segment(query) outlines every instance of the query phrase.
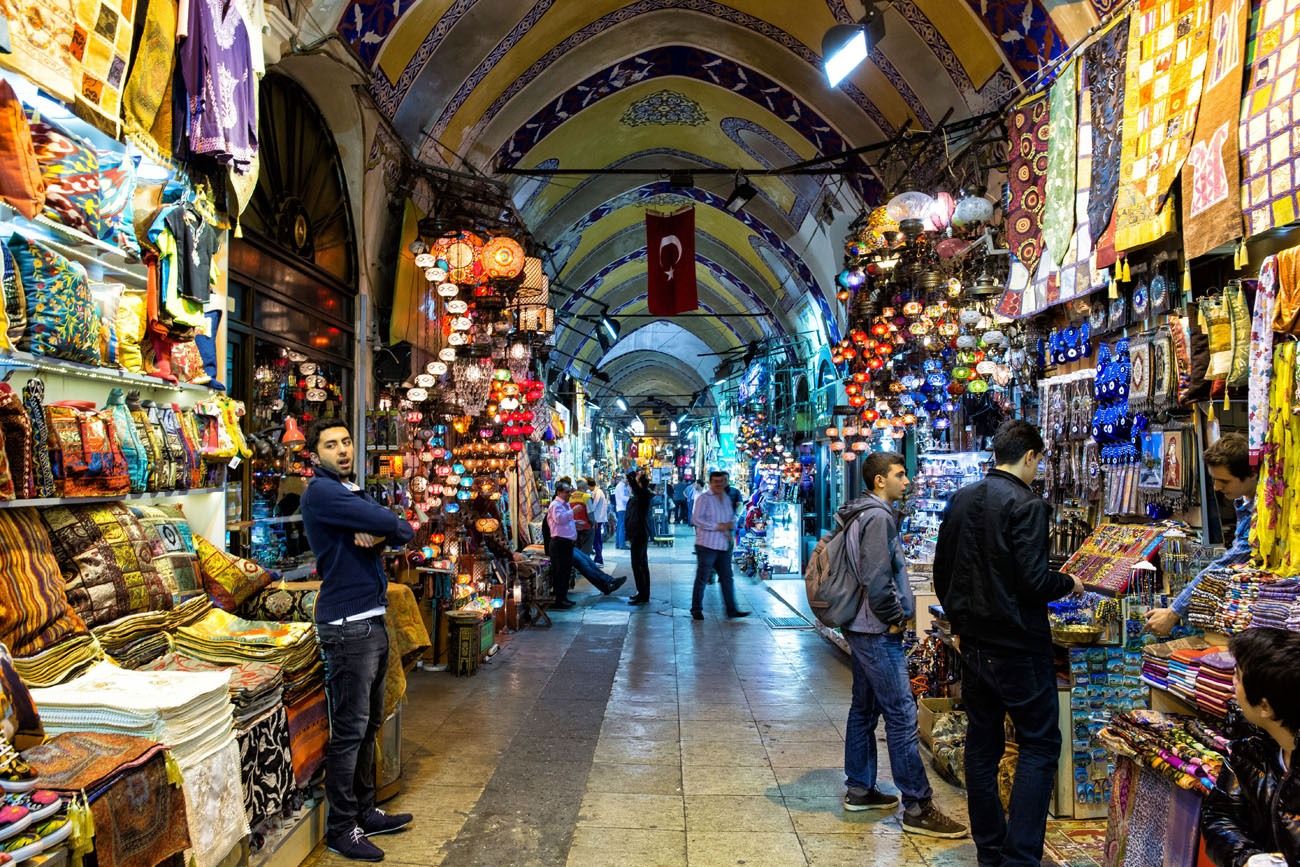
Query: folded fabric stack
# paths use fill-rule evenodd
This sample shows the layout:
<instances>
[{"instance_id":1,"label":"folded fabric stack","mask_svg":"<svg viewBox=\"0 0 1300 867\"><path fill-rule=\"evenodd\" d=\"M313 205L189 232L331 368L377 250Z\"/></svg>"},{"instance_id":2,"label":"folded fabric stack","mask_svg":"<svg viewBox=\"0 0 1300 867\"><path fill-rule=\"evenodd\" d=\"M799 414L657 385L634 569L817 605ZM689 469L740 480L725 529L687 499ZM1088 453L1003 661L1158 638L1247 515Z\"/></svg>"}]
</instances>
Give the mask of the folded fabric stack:
<instances>
[{"instance_id":1,"label":"folded fabric stack","mask_svg":"<svg viewBox=\"0 0 1300 867\"><path fill-rule=\"evenodd\" d=\"M308 694L291 704L286 702L286 707L294 783L298 788L305 788L323 766L329 739L329 724L326 694L323 687Z\"/></svg>"},{"instance_id":2,"label":"folded fabric stack","mask_svg":"<svg viewBox=\"0 0 1300 867\"><path fill-rule=\"evenodd\" d=\"M180 671L199 672L226 671L230 677L229 688L231 701L234 709L234 724L236 728L243 728L272 709L282 705L283 677L281 668L276 664L249 662L227 667L174 652L170 652L144 666L142 670L151 671Z\"/></svg>"},{"instance_id":3,"label":"folded fabric stack","mask_svg":"<svg viewBox=\"0 0 1300 867\"><path fill-rule=\"evenodd\" d=\"M1199 672L1201 657L1214 651L1207 648L1202 649L1181 649L1174 651L1170 658L1168 681L1170 691L1194 705L1196 696L1196 683Z\"/></svg>"},{"instance_id":4,"label":"folded fabric stack","mask_svg":"<svg viewBox=\"0 0 1300 867\"><path fill-rule=\"evenodd\" d=\"M1189 605L1187 621L1189 625L1204 629L1218 629L1217 623L1220 606L1226 595L1230 577L1226 570L1211 570L1203 573L1199 582L1193 590Z\"/></svg>"},{"instance_id":5,"label":"folded fabric stack","mask_svg":"<svg viewBox=\"0 0 1300 867\"><path fill-rule=\"evenodd\" d=\"M1151 684L1165 690L1169 690L1170 661L1173 654L1180 650L1203 650L1209 647L1208 643L1200 636L1190 636L1169 641L1150 644L1143 648L1143 659L1142 678Z\"/></svg>"},{"instance_id":6,"label":"folded fabric stack","mask_svg":"<svg viewBox=\"0 0 1300 867\"><path fill-rule=\"evenodd\" d=\"M1162 689L1168 689L1169 657L1158 657L1150 655L1144 652L1142 672L1142 678L1148 682Z\"/></svg>"},{"instance_id":7,"label":"folded fabric stack","mask_svg":"<svg viewBox=\"0 0 1300 867\"><path fill-rule=\"evenodd\" d=\"M324 673L313 626L306 623L287 623L247 620L214 608L201 621L175 630L175 649L189 657L224 665L231 665L247 662L263 662L278 665L283 671L284 703L290 704L321 687L324 681Z\"/></svg>"},{"instance_id":8,"label":"folded fabric stack","mask_svg":"<svg viewBox=\"0 0 1300 867\"><path fill-rule=\"evenodd\" d=\"M93 821L95 855L99 864L133 867L163 863L190 847L185 798L181 788L170 780L164 747L149 739L95 732L64 733L23 753L23 757L40 773L42 785L71 797L85 794Z\"/></svg>"},{"instance_id":9,"label":"folded fabric stack","mask_svg":"<svg viewBox=\"0 0 1300 867\"><path fill-rule=\"evenodd\" d=\"M145 737L168 746L182 774L193 859L197 867L215 867L250 832L243 806L240 753L234 731L228 672L132 671L102 661L81 677L58 686L31 691L48 734L94 731Z\"/></svg>"},{"instance_id":10,"label":"folded fabric stack","mask_svg":"<svg viewBox=\"0 0 1300 867\"><path fill-rule=\"evenodd\" d=\"M83 633L69 637L32 656L13 659L14 667L23 681L30 687L50 687L85 673L88 669L104 658L104 652L95 638L90 634Z\"/></svg>"},{"instance_id":11,"label":"folded fabric stack","mask_svg":"<svg viewBox=\"0 0 1300 867\"><path fill-rule=\"evenodd\" d=\"M191 599L170 610L143 612L126 616L92 630L106 653L121 666L136 669L168 652L173 644L168 633L180 627L191 624L203 618L212 608L210 600L205 595Z\"/></svg>"},{"instance_id":12,"label":"folded fabric stack","mask_svg":"<svg viewBox=\"0 0 1300 867\"><path fill-rule=\"evenodd\" d=\"M1251 626L1296 630L1300 625L1300 577L1291 577L1261 585L1252 610Z\"/></svg>"},{"instance_id":13,"label":"folded fabric stack","mask_svg":"<svg viewBox=\"0 0 1300 867\"><path fill-rule=\"evenodd\" d=\"M1192 720L1148 710L1134 710L1115 714L1098 735L1099 740L1118 755L1137 759L1181 788L1206 794L1213 788L1224 763L1224 757L1217 749L1224 741L1216 735L1211 743L1207 743L1208 729Z\"/></svg>"},{"instance_id":14,"label":"folded fabric stack","mask_svg":"<svg viewBox=\"0 0 1300 867\"><path fill-rule=\"evenodd\" d=\"M1234 634L1244 630L1251 625L1254 605L1258 597L1261 585L1248 575L1242 575L1240 580L1228 584L1216 620L1215 630L1229 634Z\"/></svg>"},{"instance_id":15,"label":"folded fabric stack","mask_svg":"<svg viewBox=\"0 0 1300 867\"><path fill-rule=\"evenodd\" d=\"M1201 659L1196 685L1196 705L1202 711L1220 718L1227 717L1228 703L1236 694L1233 680L1235 661L1231 653L1225 650L1205 654Z\"/></svg>"}]
</instances>

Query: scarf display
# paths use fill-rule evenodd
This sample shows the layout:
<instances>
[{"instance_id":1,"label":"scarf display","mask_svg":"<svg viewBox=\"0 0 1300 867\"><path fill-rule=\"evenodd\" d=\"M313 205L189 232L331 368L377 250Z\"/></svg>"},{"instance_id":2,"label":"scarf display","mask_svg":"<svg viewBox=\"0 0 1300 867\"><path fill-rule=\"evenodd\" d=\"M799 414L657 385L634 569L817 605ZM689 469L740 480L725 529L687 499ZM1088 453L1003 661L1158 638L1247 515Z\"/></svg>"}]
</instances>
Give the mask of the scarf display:
<instances>
[{"instance_id":1,"label":"scarf display","mask_svg":"<svg viewBox=\"0 0 1300 867\"><path fill-rule=\"evenodd\" d=\"M1191 175L1183 175L1182 236L1186 259L1192 259L1241 237L1242 227L1238 130L1240 118L1243 65L1251 4L1245 0L1213 0L1205 82L1194 137L1186 159Z\"/></svg>"},{"instance_id":2,"label":"scarf display","mask_svg":"<svg viewBox=\"0 0 1300 867\"><path fill-rule=\"evenodd\" d=\"M1297 369L1296 341L1285 341L1275 346L1273 358L1273 378L1268 409L1268 425L1261 463L1250 542L1263 569L1289 575L1300 573L1300 552L1290 541L1300 529L1300 510L1296 502L1300 492L1300 460L1294 459L1300 444L1300 416L1292 412Z\"/></svg>"},{"instance_id":3,"label":"scarf display","mask_svg":"<svg viewBox=\"0 0 1300 867\"><path fill-rule=\"evenodd\" d=\"M1122 119L1125 102L1125 72L1130 24L1128 15L1119 18L1083 52L1084 71L1091 93L1092 152L1090 194L1088 210L1090 238L1095 245L1111 225L1119 183ZM1098 267L1105 267L1099 258Z\"/></svg>"},{"instance_id":4,"label":"scarf display","mask_svg":"<svg viewBox=\"0 0 1300 867\"><path fill-rule=\"evenodd\" d=\"M1224 758L1220 752L1197 739L1187 727L1186 719L1153 711L1136 709L1113 715L1099 736L1109 747L1120 755L1134 758L1145 768L1156 772L1155 777L1178 788L1204 795L1210 792L1223 768ZM1142 799L1140 794L1148 775L1144 773L1139 788L1139 805ZM1174 656L1183 653L1202 654L1209 651L1176 651ZM1162 859L1151 861L1125 863L1160 864Z\"/></svg>"},{"instance_id":5,"label":"scarf display","mask_svg":"<svg viewBox=\"0 0 1300 867\"><path fill-rule=\"evenodd\" d=\"M1040 96L1013 109L1009 121L1011 158L1009 170L1010 201L1007 219L1008 244L1018 260L1031 275L1036 272L1042 251L1042 229L1044 213L1049 129L1049 102L1046 96Z\"/></svg>"},{"instance_id":6,"label":"scarf display","mask_svg":"<svg viewBox=\"0 0 1300 867\"><path fill-rule=\"evenodd\" d=\"M1074 200L1077 163L1076 143L1078 134L1077 123L1078 65L1070 61L1050 90L1049 101L1049 135L1045 192L1045 209L1042 222L1043 244L1050 260L1059 267L1064 263L1073 233L1075 222Z\"/></svg>"},{"instance_id":7,"label":"scarf display","mask_svg":"<svg viewBox=\"0 0 1300 867\"><path fill-rule=\"evenodd\" d=\"M1251 327L1250 369L1248 387L1248 441L1251 464L1257 466L1262 458L1268 423L1269 388L1273 377L1273 322L1276 297L1277 261L1276 256L1270 256L1261 265Z\"/></svg>"},{"instance_id":8,"label":"scarf display","mask_svg":"<svg viewBox=\"0 0 1300 867\"><path fill-rule=\"evenodd\" d=\"M1174 229L1174 209L1167 200L1190 149L1203 86L1210 27L1209 4L1164 0L1146 0L1133 15L1129 33L1118 198L1117 250L1128 250L1157 240Z\"/></svg>"},{"instance_id":9,"label":"scarf display","mask_svg":"<svg viewBox=\"0 0 1300 867\"><path fill-rule=\"evenodd\" d=\"M1300 184L1293 167L1294 149L1290 143L1295 127L1300 121L1300 108L1295 107L1295 78L1300 41L1300 0L1262 0L1258 5L1258 19L1253 31L1253 47L1246 53L1254 59L1246 78L1250 88L1242 102L1242 208L1249 236L1253 236L1295 221L1300 215L1297 205L1297 189Z\"/></svg>"}]
</instances>

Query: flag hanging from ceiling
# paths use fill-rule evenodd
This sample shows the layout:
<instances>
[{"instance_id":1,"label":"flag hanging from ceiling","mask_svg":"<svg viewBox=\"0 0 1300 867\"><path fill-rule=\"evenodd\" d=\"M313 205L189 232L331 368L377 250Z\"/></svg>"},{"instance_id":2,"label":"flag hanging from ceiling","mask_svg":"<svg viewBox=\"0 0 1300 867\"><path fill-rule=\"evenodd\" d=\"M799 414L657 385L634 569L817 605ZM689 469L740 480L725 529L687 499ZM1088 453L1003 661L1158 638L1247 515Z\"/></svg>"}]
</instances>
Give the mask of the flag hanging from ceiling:
<instances>
[{"instance_id":1,"label":"flag hanging from ceiling","mask_svg":"<svg viewBox=\"0 0 1300 867\"><path fill-rule=\"evenodd\" d=\"M695 224L693 208L687 208L668 215L646 213L648 307L650 314L662 316L670 316L696 309L698 305L695 259Z\"/></svg>"}]
</instances>

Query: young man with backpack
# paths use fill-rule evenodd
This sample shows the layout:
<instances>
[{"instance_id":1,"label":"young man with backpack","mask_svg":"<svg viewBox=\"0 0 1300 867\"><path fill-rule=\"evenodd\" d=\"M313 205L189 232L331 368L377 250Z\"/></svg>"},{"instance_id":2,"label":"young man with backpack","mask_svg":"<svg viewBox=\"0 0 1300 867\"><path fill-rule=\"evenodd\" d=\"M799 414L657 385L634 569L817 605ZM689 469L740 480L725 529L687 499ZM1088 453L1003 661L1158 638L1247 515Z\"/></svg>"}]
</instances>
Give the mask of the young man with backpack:
<instances>
[{"instance_id":1,"label":"young man with backpack","mask_svg":"<svg viewBox=\"0 0 1300 867\"><path fill-rule=\"evenodd\" d=\"M878 720L883 715L894 784L899 788L904 809L902 823L905 832L940 838L966 837L967 829L942 813L933 803L931 789L919 749L916 705L911 690L902 640L906 624L914 615L914 604L893 505L904 497L909 484L902 456L891 452L871 453L863 463L863 480L870 493L841 507L836 517L845 553L838 566L855 573L861 600L850 622L841 626L852 653L853 692L846 730L845 757L846 787L844 806L847 811L894 810L901 798L880 792L876 786L878 763L875 731Z\"/></svg>"}]
</instances>

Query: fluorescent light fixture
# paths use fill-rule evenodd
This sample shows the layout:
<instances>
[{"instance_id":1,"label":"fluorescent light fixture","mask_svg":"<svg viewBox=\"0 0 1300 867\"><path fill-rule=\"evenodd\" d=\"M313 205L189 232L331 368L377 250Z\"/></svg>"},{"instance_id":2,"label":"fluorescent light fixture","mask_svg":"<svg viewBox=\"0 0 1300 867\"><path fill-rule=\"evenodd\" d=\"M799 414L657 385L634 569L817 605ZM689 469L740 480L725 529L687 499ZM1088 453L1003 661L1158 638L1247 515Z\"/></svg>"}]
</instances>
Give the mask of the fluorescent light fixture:
<instances>
[{"instance_id":1,"label":"fluorescent light fixture","mask_svg":"<svg viewBox=\"0 0 1300 867\"><path fill-rule=\"evenodd\" d=\"M724 377L723 377L713 383L714 387L721 387L725 385L728 380Z\"/></svg>"},{"instance_id":2,"label":"fluorescent light fixture","mask_svg":"<svg viewBox=\"0 0 1300 867\"><path fill-rule=\"evenodd\" d=\"M602 316L601 321L601 326L613 341L618 341L620 332L618 323L607 316Z\"/></svg>"},{"instance_id":3,"label":"fluorescent light fixture","mask_svg":"<svg viewBox=\"0 0 1300 867\"><path fill-rule=\"evenodd\" d=\"M597 404L588 400L585 405L590 409L601 413L602 408Z\"/></svg>"},{"instance_id":4,"label":"fluorescent light fixture","mask_svg":"<svg viewBox=\"0 0 1300 867\"><path fill-rule=\"evenodd\" d=\"M625 399L621 395L615 399L615 404L618 409L623 412L627 412L629 409L628 405Z\"/></svg>"},{"instance_id":5,"label":"fluorescent light fixture","mask_svg":"<svg viewBox=\"0 0 1300 867\"><path fill-rule=\"evenodd\" d=\"M823 40L823 65L830 87L837 86L858 66L868 57L868 47L865 29L858 25L836 25L829 30Z\"/></svg>"},{"instance_id":6,"label":"fluorescent light fixture","mask_svg":"<svg viewBox=\"0 0 1300 867\"><path fill-rule=\"evenodd\" d=\"M742 175L738 174L735 186L732 193L726 201L725 208L728 212L735 214L744 209L757 194L758 190Z\"/></svg>"},{"instance_id":7,"label":"fluorescent light fixture","mask_svg":"<svg viewBox=\"0 0 1300 867\"><path fill-rule=\"evenodd\" d=\"M678 433L678 422L672 421L669 426L670 428L670 436L676 436Z\"/></svg>"},{"instance_id":8,"label":"fluorescent light fixture","mask_svg":"<svg viewBox=\"0 0 1300 867\"><path fill-rule=\"evenodd\" d=\"M689 413L683 412L676 420L677 425L683 424L689 417Z\"/></svg>"}]
</instances>

